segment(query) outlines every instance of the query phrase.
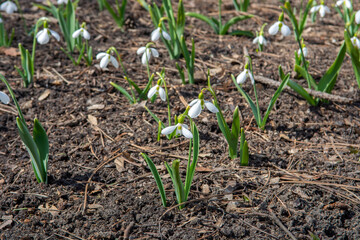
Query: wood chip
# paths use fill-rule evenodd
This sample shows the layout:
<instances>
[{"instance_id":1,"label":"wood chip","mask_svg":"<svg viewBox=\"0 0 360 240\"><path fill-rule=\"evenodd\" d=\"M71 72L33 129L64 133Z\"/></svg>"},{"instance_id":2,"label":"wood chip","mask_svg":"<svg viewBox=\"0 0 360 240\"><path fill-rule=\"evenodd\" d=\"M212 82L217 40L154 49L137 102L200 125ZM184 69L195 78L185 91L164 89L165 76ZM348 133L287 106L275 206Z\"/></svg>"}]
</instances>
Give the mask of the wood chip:
<instances>
[{"instance_id":1,"label":"wood chip","mask_svg":"<svg viewBox=\"0 0 360 240\"><path fill-rule=\"evenodd\" d=\"M97 118L94 116L89 114L88 116L88 120L92 125L97 126L98 124Z\"/></svg>"},{"instance_id":2,"label":"wood chip","mask_svg":"<svg viewBox=\"0 0 360 240\"><path fill-rule=\"evenodd\" d=\"M38 99L39 101L43 101L44 100L50 95L51 91L51 90L48 89L46 90L42 93Z\"/></svg>"}]
</instances>

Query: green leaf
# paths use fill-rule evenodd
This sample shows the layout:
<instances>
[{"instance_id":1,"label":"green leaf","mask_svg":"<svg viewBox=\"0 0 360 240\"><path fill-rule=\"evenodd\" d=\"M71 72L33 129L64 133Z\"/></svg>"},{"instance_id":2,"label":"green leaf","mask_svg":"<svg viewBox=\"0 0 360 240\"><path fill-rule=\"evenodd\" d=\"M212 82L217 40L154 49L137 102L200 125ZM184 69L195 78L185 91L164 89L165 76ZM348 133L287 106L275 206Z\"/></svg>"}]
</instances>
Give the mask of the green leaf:
<instances>
[{"instance_id":1,"label":"green leaf","mask_svg":"<svg viewBox=\"0 0 360 240\"><path fill-rule=\"evenodd\" d=\"M178 28L176 29L178 36L181 36L183 34L185 26L185 19L186 19L185 15L185 11L184 7L183 2L184 1L180 0L178 6L178 10L176 26Z\"/></svg>"},{"instance_id":2,"label":"green leaf","mask_svg":"<svg viewBox=\"0 0 360 240\"><path fill-rule=\"evenodd\" d=\"M26 125L21 119L17 117L16 121L18 128L20 137L22 140L27 149L30 156L32 165L34 169L36 177L39 183L40 182L46 182L47 177L46 174L43 164L42 160L41 162L39 151L36 144L30 134L28 129Z\"/></svg>"},{"instance_id":3,"label":"green leaf","mask_svg":"<svg viewBox=\"0 0 360 240\"><path fill-rule=\"evenodd\" d=\"M351 60L354 72L359 88L360 88L360 64L359 59L360 61L359 53L359 49L357 49L352 45L350 37L347 31L345 29L344 33L344 37L346 45L347 52L348 52L351 58Z\"/></svg>"},{"instance_id":4,"label":"green leaf","mask_svg":"<svg viewBox=\"0 0 360 240\"><path fill-rule=\"evenodd\" d=\"M111 85L119 91L128 99L131 104L135 103L134 102L134 101L132 97L125 89L113 82L110 82Z\"/></svg>"},{"instance_id":5,"label":"green leaf","mask_svg":"<svg viewBox=\"0 0 360 240\"><path fill-rule=\"evenodd\" d=\"M236 138L236 141L238 141L240 133L240 122L239 111L238 106L237 106L234 112L233 117L231 132L232 135L235 140Z\"/></svg>"},{"instance_id":6,"label":"green leaf","mask_svg":"<svg viewBox=\"0 0 360 240\"><path fill-rule=\"evenodd\" d=\"M151 6L147 4L145 0L137 0L140 5L146 10L149 11L149 9Z\"/></svg>"},{"instance_id":7,"label":"green leaf","mask_svg":"<svg viewBox=\"0 0 360 240\"><path fill-rule=\"evenodd\" d=\"M48 137L45 130L44 129L39 121L35 117L34 123L33 134L33 138L37 146L42 164L44 168L44 171L47 172L48 167L49 147Z\"/></svg>"},{"instance_id":8,"label":"green leaf","mask_svg":"<svg viewBox=\"0 0 360 240\"><path fill-rule=\"evenodd\" d=\"M262 121L261 128L264 129L266 122L273 107L276 101L280 95L284 88L288 83L290 78L290 74L287 74L282 82L276 91L273 96L265 113L264 117Z\"/></svg>"},{"instance_id":9,"label":"green leaf","mask_svg":"<svg viewBox=\"0 0 360 240\"><path fill-rule=\"evenodd\" d=\"M241 152L240 161L240 165L243 166L248 166L249 162L249 158L248 145L247 141L245 139Z\"/></svg>"},{"instance_id":10,"label":"green leaf","mask_svg":"<svg viewBox=\"0 0 360 240\"><path fill-rule=\"evenodd\" d=\"M346 52L346 47L345 43L343 43L337 56L334 62L331 66L326 72L320 80L318 86L318 91L327 92L329 93L332 89L336 81L338 73L339 72L343 62Z\"/></svg>"},{"instance_id":11,"label":"green leaf","mask_svg":"<svg viewBox=\"0 0 360 240\"><path fill-rule=\"evenodd\" d=\"M253 32L249 31L237 30L235 30L231 32L228 34L235 36L243 36L252 37L254 36Z\"/></svg>"},{"instance_id":12,"label":"green leaf","mask_svg":"<svg viewBox=\"0 0 360 240\"><path fill-rule=\"evenodd\" d=\"M258 112L257 108L255 104L248 94L238 85L236 80L234 76L235 75L231 75L233 81L238 90L242 95L248 103L251 108L258 126L261 126L261 117L258 113Z\"/></svg>"},{"instance_id":13,"label":"green leaf","mask_svg":"<svg viewBox=\"0 0 360 240\"><path fill-rule=\"evenodd\" d=\"M220 35L224 35L227 34L228 31L230 27L240 21L242 21L253 17L253 15L240 15L242 16L238 16L234 17L231 19L224 25L220 31Z\"/></svg>"},{"instance_id":14,"label":"green leaf","mask_svg":"<svg viewBox=\"0 0 360 240\"><path fill-rule=\"evenodd\" d=\"M165 208L167 206L166 203L167 202L166 197L165 190L163 184L163 183L159 174L156 168L156 167L151 159L145 153L141 153L142 157L144 158L152 173L157 185L161 198L162 203Z\"/></svg>"},{"instance_id":15,"label":"green leaf","mask_svg":"<svg viewBox=\"0 0 360 240\"><path fill-rule=\"evenodd\" d=\"M172 165L173 177L172 179L173 181L174 186L178 204L180 204L186 201L185 197L185 193L183 184L181 180L179 169L180 165L180 160L176 159L178 160L173 161ZM181 209L185 206L183 205L179 206L179 209Z\"/></svg>"},{"instance_id":16,"label":"green leaf","mask_svg":"<svg viewBox=\"0 0 360 240\"><path fill-rule=\"evenodd\" d=\"M311 86L315 88L315 90L318 90L318 86L315 81L310 74L311 73L307 73L305 69L303 67L296 64L295 65L295 71L301 74L307 81L308 82L310 82Z\"/></svg>"},{"instance_id":17,"label":"green leaf","mask_svg":"<svg viewBox=\"0 0 360 240\"><path fill-rule=\"evenodd\" d=\"M192 160L190 165L191 155L191 142L190 144L189 155L187 172L185 182L185 191L184 200L185 202L188 198L192 182L194 176L197 163L199 154L199 135L198 130L195 124L193 123L192 122L192 126L193 140L192 138L193 144L193 155Z\"/></svg>"},{"instance_id":18,"label":"green leaf","mask_svg":"<svg viewBox=\"0 0 360 240\"><path fill-rule=\"evenodd\" d=\"M317 101L315 101L313 97L308 94L308 93L302 86L290 79L288 83L288 86L291 88L305 99L309 104L313 106L317 106Z\"/></svg>"},{"instance_id":19,"label":"green leaf","mask_svg":"<svg viewBox=\"0 0 360 240\"><path fill-rule=\"evenodd\" d=\"M147 98L147 94L152 85L153 80L154 78L154 74L152 74L146 86L142 92L140 93L139 98L143 100L146 100Z\"/></svg>"},{"instance_id":20,"label":"green leaf","mask_svg":"<svg viewBox=\"0 0 360 240\"><path fill-rule=\"evenodd\" d=\"M201 14L193 12L186 12L186 16L194 17L202 21L203 21L212 27L216 34L219 34L220 32L217 24L209 18Z\"/></svg>"}]
</instances>

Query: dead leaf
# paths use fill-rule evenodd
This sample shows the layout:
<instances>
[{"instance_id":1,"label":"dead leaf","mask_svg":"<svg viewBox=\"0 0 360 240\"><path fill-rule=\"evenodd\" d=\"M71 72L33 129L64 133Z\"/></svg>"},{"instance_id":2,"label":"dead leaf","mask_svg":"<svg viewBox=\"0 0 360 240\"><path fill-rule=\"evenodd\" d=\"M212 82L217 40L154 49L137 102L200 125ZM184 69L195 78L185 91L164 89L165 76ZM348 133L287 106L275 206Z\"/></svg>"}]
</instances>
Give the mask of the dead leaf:
<instances>
[{"instance_id":1,"label":"dead leaf","mask_svg":"<svg viewBox=\"0 0 360 240\"><path fill-rule=\"evenodd\" d=\"M196 171L199 172L205 172L203 173L211 172L214 170L209 168L203 167L196 167Z\"/></svg>"},{"instance_id":2,"label":"dead leaf","mask_svg":"<svg viewBox=\"0 0 360 240\"><path fill-rule=\"evenodd\" d=\"M105 105L103 104L95 104L93 105L88 107L88 110L99 110L104 109Z\"/></svg>"},{"instance_id":3,"label":"dead leaf","mask_svg":"<svg viewBox=\"0 0 360 240\"><path fill-rule=\"evenodd\" d=\"M119 171L117 172L123 172L125 170L124 163L124 159L121 157L117 157L119 158L116 158L114 162L117 170Z\"/></svg>"},{"instance_id":4,"label":"dead leaf","mask_svg":"<svg viewBox=\"0 0 360 240\"><path fill-rule=\"evenodd\" d=\"M20 53L17 48L9 47L10 48L1 47L0 49L0 53L3 53L8 56L19 56L20 54Z\"/></svg>"},{"instance_id":5,"label":"dead leaf","mask_svg":"<svg viewBox=\"0 0 360 240\"><path fill-rule=\"evenodd\" d=\"M51 212L49 213L53 216L57 216L59 213L59 211L57 207L53 205L50 208L48 203L47 202L45 206L43 205L41 205L37 208L42 212Z\"/></svg>"},{"instance_id":6,"label":"dead leaf","mask_svg":"<svg viewBox=\"0 0 360 240\"><path fill-rule=\"evenodd\" d=\"M209 194L210 192L210 188L208 184L203 184L202 187L202 193L205 194Z\"/></svg>"},{"instance_id":7,"label":"dead leaf","mask_svg":"<svg viewBox=\"0 0 360 240\"><path fill-rule=\"evenodd\" d=\"M88 116L88 120L92 125L97 126L98 124L97 118L94 116L89 114Z\"/></svg>"},{"instance_id":8,"label":"dead leaf","mask_svg":"<svg viewBox=\"0 0 360 240\"><path fill-rule=\"evenodd\" d=\"M89 203L88 208L93 209L97 209L104 208L102 205L98 204L90 204Z\"/></svg>"},{"instance_id":9,"label":"dead leaf","mask_svg":"<svg viewBox=\"0 0 360 240\"><path fill-rule=\"evenodd\" d=\"M48 89L46 90L42 93L38 99L39 101L43 101L44 100L50 95L51 91L51 90Z\"/></svg>"},{"instance_id":10,"label":"dead leaf","mask_svg":"<svg viewBox=\"0 0 360 240\"><path fill-rule=\"evenodd\" d=\"M0 230L6 227L7 226L12 224L12 220L8 220L4 222L0 225Z\"/></svg>"}]
</instances>

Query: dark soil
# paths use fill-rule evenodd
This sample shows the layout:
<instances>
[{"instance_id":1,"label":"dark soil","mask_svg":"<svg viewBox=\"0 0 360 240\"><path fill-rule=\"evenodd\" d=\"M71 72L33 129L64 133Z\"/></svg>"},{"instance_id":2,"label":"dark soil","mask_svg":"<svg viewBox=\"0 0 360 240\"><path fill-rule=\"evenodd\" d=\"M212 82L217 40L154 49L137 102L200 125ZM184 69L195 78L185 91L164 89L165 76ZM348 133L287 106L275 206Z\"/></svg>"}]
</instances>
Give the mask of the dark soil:
<instances>
[{"instance_id":1,"label":"dark soil","mask_svg":"<svg viewBox=\"0 0 360 240\"><path fill-rule=\"evenodd\" d=\"M127 88L122 72L110 66L108 71L100 71L97 60L92 67L74 66L60 49L65 46L64 40L37 46L35 83L28 88L22 87L22 81L13 66L20 66L20 56L11 56L1 53L0 73L4 75L12 86L29 126L36 116L48 132L50 145L49 184L38 184L31 167L29 157L19 137L15 120L17 115L13 104L0 106L0 239L256 239L310 239L312 233L323 239L360 239L360 168L359 155L360 143L359 92L349 57L346 57L333 93L354 99L350 105L331 102L312 108L294 92L284 91L278 100L264 131L258 129L249 106L233 85L230 74L238 75L243 69L243 47L246 46L253 60L255 74L278 80L277 68L280 63L286 72L293 71L293 52L298 49L293 35L285 38L281 36L269 37L272 43L259 54L249 37L217 36L208 25L188 17L185 31L188 43L194 37L196 48L196 85L181 85L174 61L170 60L163 42L156 43L161 57L151 60L151 72L160 71L164 66L168 83L172 114L181 114L186 109L179 97L189 102L197 97L200 90L206 86L206 70L211 69L212 83L225 116L230 124L234 110L238 105L241 112L241 126L245 128L250 152L250 167L240 167L239 160L229 160L226 141L218 127L215 115L205 110L195 121L200 131L200 156L188 203L183 210L162 207L155 181L140 153L146 152L159 168L164 181L170 206L176 206L175 195L170 178L162 162L181 158L181 171L185 173L189 141L182 137L169 141L164 137L157 143L157 124L143 107L143 103L130 105L126 98L110 85L110 80ZM127 25L122 33L106 11L99 12L96 1L80 1L77 13L80 22L86 21L92 36L90 42L95 55L114 45L120 52L129 76L142 87L147 83L146 67L142 66L135 50L148 42L153 28L149 15L136 1L129 1L127 8ZM309 49L310 73L318 80L334 60L343 39L343 23L333 8L331 13L313 23L309 21L303 37ZM234 29L258 31L263 23L271 24L276 21L280 12L277 1L253 1L248 12L257 16L237 24ZM3 17L16 32L12 47L16 49L18 42L31 49L32 38L25 35L20 15L3 13ZM217 17L217 0L210 1L185 1L186 11L195 11ZM261 108L265 111L275 89L270 86L257 83ZM22 5L28 28L44 13L26 2ZM154 104L146 103L163 121L167 122L166 104L157 99ZM224 1L223 14L225 20L237 15L230 1ZM247 81L244 85L245 90L253 97L252 85ZM60 32L56 21L51 21L48 27ZM38 98L46 91L51 91L44 100ZM1 90L7 92L2 84ZM305 86L304 80L298 81Z\"/></svg>"}]
</instances>

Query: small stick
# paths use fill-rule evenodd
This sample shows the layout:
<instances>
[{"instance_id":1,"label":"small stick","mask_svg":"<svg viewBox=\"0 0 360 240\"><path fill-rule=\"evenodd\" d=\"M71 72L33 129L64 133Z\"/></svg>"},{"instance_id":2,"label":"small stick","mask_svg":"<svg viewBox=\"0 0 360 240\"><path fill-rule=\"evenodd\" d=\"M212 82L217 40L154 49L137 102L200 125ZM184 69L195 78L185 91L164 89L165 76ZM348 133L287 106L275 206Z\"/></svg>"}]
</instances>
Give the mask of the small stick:
<instances>
[{"instance_id":1,"label":"small stick","mask_svg":"<svg viewBox=\"0 0 360 240\"><path fill-rule=\"evenodd\" d=\"M289 237L293 240L297 240L297 239L283 224L274 213L270 210L270 215L271 217L280 228L284 230Z\"/></svg>"},{"instance_id":2,"label":"small stick","mask_svg":"<svg viewBox=\"0 0 360 240\"><path fill-rule=\"evenodd\" d=\"M124 232L124 239L129 239L130 232L133 226L134 226L134 222L131 222L126 228Z\"/></svg>"}]
</instances>

